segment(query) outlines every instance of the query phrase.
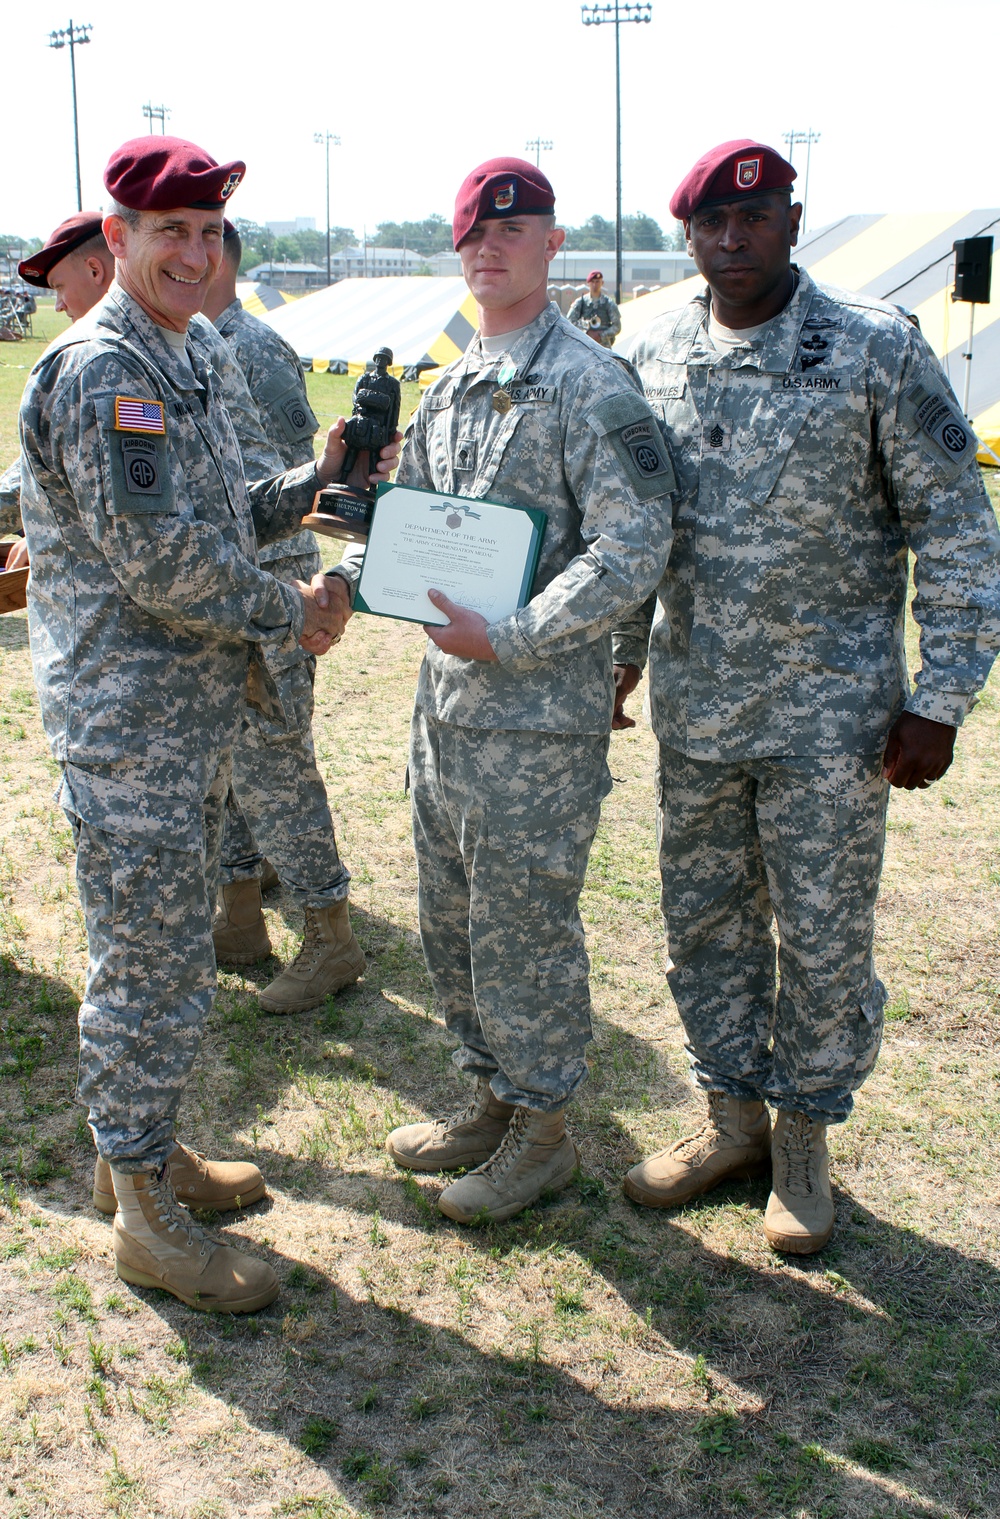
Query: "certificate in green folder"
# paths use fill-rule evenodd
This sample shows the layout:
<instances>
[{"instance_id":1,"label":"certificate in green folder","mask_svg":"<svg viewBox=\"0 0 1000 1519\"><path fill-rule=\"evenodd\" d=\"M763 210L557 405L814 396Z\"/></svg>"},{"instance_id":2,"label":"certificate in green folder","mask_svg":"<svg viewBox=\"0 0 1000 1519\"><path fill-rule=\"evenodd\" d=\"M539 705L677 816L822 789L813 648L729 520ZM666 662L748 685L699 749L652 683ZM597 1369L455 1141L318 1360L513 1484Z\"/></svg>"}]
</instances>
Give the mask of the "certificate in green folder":
<instances>
[{"instance_id":1,"label":"certificate in green folder","mask_svg":"<svg viewBox=\"0 0 1000 1519\"><path fill-rule=\"evenodd\" d=\"M490 623L513 613L529 599L547 522L546 512L536 508L514 507L491 501L455 496L408 486L385 483L379 485L354 603L355 610L437 626L447 625L449 619L428 600L427 590L438 589L456 603L477 611Z\"/></svg>"}]
</instances>

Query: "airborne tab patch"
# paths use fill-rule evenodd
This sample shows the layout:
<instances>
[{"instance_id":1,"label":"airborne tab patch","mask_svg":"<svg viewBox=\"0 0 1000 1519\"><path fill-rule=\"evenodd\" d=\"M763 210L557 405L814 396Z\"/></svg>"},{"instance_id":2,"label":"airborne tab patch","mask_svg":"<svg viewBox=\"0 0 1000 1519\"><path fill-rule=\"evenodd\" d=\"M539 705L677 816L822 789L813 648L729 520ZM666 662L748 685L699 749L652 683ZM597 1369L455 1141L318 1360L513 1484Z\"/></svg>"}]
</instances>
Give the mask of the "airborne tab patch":
<instances>
[{"instance_id":1,"label":"airborne tab patch","mask_svg":"<svg viewBox=\"0 0 1000 1519\"><path fill-rule=\"evenodd\" d=\"M123 396L115 396L115 430L159 434L165 434L166 430L165 426L164 407L162 402Z\"/></svg>"},{"instance_id":2,"label":"airborne tab patch","mask_svg":"<svg viewBox=\"0 0 1000 1519\"><path fill-rule=\"evenodd\" d=\"M931 392L919 383L907 391L907 399L914 405L916 423L928 439L934 442L947 458L958 465L977 453L977 441L974 433L947 398L938 392Z\"/></svg>"},{"instance_id":3,"label":"airborne tab patch","mask_svg":"<svg viewBox=\"0 0 1000 1519\"><path fill-rule=\"evenodd\" d=\"M141 438L129 438L121 440L121 447L126 487L132 494L153 495L162 494L159 471L159 458L156 444Z\"/></svg>"}]
</instances>

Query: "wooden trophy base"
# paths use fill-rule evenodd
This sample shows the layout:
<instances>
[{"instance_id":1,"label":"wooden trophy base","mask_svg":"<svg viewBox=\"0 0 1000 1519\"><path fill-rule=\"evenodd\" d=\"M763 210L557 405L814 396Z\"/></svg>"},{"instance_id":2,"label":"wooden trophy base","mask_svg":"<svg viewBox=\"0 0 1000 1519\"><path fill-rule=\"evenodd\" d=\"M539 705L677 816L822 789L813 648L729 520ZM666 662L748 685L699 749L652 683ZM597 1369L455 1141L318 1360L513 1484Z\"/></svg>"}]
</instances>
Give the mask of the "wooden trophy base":
<instances>
[{"instance_id":1,"label":"wooden trophy base","mask_svg":"<svg viewBox=\"0 0 1000 1519\"><path fill-rule=\"evenodd\" d=\"M336 484L319 491L314 500L312 512L302 519L302 527L323 535L353 542L363 542L367 540L374 504L374 490L370 493L344 485Z\"/></svg>"},{"instance_id":2,"label":"wooden trophy base","mask_svg":"<svg viewBox=\"0 0 1000 1519\"><path fill-rule=\"evenodd\" d=\"M15 541L2 541L0 545L0 614L23 609L27 606L26 590L29 574L29 567L16 570L6 571L2 568L15 546Z\"/></svg>"}]
</instances>

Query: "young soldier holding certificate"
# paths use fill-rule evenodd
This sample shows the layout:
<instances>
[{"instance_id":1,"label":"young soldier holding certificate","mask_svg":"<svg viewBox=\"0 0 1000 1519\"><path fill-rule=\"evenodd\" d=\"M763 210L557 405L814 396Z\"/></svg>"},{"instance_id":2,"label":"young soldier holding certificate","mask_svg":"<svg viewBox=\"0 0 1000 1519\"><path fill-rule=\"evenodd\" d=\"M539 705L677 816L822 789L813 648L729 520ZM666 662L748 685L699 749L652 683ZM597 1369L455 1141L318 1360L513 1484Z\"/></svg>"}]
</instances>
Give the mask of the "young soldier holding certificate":
<instances>
[{"instance_id":1,"label":"young soldier holding certificate","mask_svg":"<svg viewBox=\"0 0 1000 1519\"><path fill-rule=\"evenodd\" d=\"M424 1172L475 1167L444 1190L438 1206L456 1221L508 1218L571 1178L578 1156L565 1127L565 1109L588 1075L584 1055L591 1034L588 960L577 906L602 800L612 785L606 762L615 692L610 637L624 610L645 600L665 565L671 537L672 468L659 429L629 367L569 323L547 299L547 268L565 239L554 218L554 192L538 168L519 159L495 159L472 171L457 193L453 240L478 307L480 330L463 356L427 391L408 431L396 483L546 511L548 520L531 601L516 613L492 622L432 590L429 597L451 622L432 628L416 694L410 765L422 943L438 1006L459 1043L454 1062L476 1080L468 1107L442 1121L398 1127L388 1138L388 1150L399 1165Z\"/></svg>"}]
</instances>

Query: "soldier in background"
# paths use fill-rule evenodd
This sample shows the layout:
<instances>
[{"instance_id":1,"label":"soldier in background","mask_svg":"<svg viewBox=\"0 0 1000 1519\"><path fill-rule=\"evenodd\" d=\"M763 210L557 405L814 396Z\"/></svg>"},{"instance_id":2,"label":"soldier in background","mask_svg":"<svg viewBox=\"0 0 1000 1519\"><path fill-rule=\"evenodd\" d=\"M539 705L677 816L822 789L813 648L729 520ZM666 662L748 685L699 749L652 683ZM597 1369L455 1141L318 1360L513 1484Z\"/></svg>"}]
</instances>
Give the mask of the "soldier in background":
<instances>
[{"instance_id":1,"label":"soldier in background","mask_svg":"<svg viewBox=\"0 0 1000 1519\"><path fill-rule=\"evenodd\" d=\"M397 483L544 510L548 519L531 601L519 611L492 623L433 590L429 597L452 621L427 629L431 640L420 672L412 727L410 767L421 939L438 1007L459 1044L454 1063L476 1080L469 1106L446 1119L403 1126L388 1135L388 1151L400 1166L420 1171L475 1169L446 1188L437 1204L458 1222L509 1218L570 1178L578 1160L565 1120L566 1108L587 1077L585 1050L591 1037L589 967L578 903L603 798L612 787L606 759L614 697L610 629L652 590L662 571L670 539L669 502L674 478L658 427L629 367L595 347L547 298L547 271L565 236L555 225L553 187L536 165L507 157L482 164L462 183L455 206L454 243L479 311L479 331L464 354L426 392L408 431Z\"/></svg>"},{"instance_id":2,"label":"soldier in background","mask_svg":"<svg viewBox=\"0 0 1000 1519\"><path fill-rule=\"evenodd\" d=\"M56 293L55 311L66 313L72 322L79 320L104 296L114 277L114 260L103 237L101 213L88 211L72 214L54 230L43 247L19 264L18 273L25 282L38 288L52 290ZM0 477L0 531L21 534L20 507L20 461L16 459ZM22 541L9 557L6 568L12 570L27 564L27 547Z\"/></svg>"},{"instance_id":3,"label":"soldier in background","mask_svg":"<svg viewBox=\"0 0 1000 1519\"><path fill-rule=\"evenodd\" d=\"M119 1276L137 1285L161 1287L195 1309L251 1312L277 1295L278 1279L267 1264L209 1237L179 1203L230 1192L237 1204L263 1193L263 1180L253 1164L208 1161L175 1143L174 1123L216 989L210 923L231 745L244 698L277 713L274 687L259 654L260 646L298 636L317 655L338 639L349 614L348 598L323 578L286 586L256 565L256 542L290 532L343 462L342 420L331 429L322 459L248 488L239 444L216 376L236 366L221 337L208 357L207 325L190 345L187 330L221 261L223 207L245 172L243 163L220 164L181 139L150 136L129 141L111 157L104 179L115 208L102 225L116 264L116 282L96 308L44 354L30 377L21 405L22 508L33 568L29 589L29 626L42 718L62 775L57 796L72 825L90 955L81 1017L79 1093L118 1204L112 1242Z\"/></svg>"},{"instance_id":4,"label":"soldier in background","mask_svg":"<svg viewBox=\"0 0 1000 1519\"><path fill-rule=\"evenodd\" d=\"M348 905L350 875L340 858L324 782L316 764L312 733L314 658L292 639L265 652L265 661L277 687L286 721L278 724L247 708L233 750L233 783L227 802L221 864L219 910L212 934L219 963L247 964L267 956L272 950L262 908L262 881L267 857L281 881L305 910L305 937L297 958L259 996L261 1008L274 1013L292 1013L319 1006L328 995L357 980L367 964L351 928ZM243 247L236 227L226 220L221 269L208 291L202 311L226 340L246 380L270 442L286 469L312 462L318 424L308 400L302 366L295 352L272 328L244 310L235 290ZM260 565L285 582L308 580L322 567L315 536L307 530L259 549Z\"/></svg>"},{"instance_id":5,"label":"soldier in background","mask_svg":"<svg viewBox=\"0 0 1000 1519\"><path fill-rule=\"evenodd\" d=\"M708 289L640 334L628 351L672 442L679 480L674 542L649 646L651 716L659 743L660 857L670 987L681 1016L696 1083L706 1093L708 1113L700 1130L632 1169L627 1194L648 1206L675 1207L727 1179L774 1171L763 1231L773 1248L803 1255L822 1249L834 1226L826 1127L844 1120L879 1051L886 994L873 962L873 930L890 786L925 788L947 772L958 727L985 681L1000 643L1000 534L976 464L977 445L934 355L906 315L878 300L821 286L790 262L802 209L790 201L795 169L765 145L743 140L723 144L701 158L670 201ZM910 693L903 641L908 549L914 554L922 668ZM646 657L648 615L616 640L621 700L634 686Z\"/></svg>"},{"instance_id":6,"label":"soldier in background","mask_svg":"<svg viewBox=\"0 0 1000 1519\"><path fill-rule=\"evenodd\" d=\"M585 331L601 345L609 348L613 347L615 338L621 329L621 320L618 306L608 295L603 293L603 273L595 268L587 277L589 293L579 297L570 308L567 319Z\"/></svg>"}]
</instances>

